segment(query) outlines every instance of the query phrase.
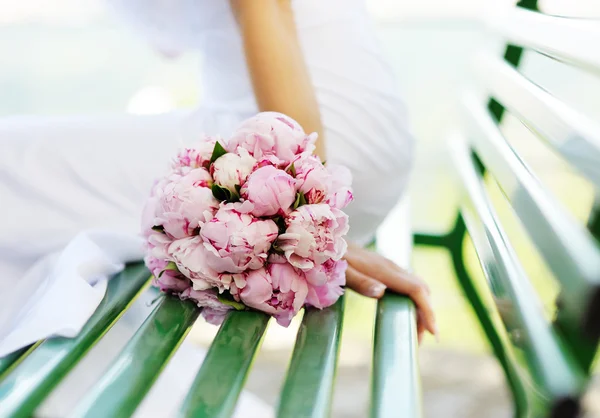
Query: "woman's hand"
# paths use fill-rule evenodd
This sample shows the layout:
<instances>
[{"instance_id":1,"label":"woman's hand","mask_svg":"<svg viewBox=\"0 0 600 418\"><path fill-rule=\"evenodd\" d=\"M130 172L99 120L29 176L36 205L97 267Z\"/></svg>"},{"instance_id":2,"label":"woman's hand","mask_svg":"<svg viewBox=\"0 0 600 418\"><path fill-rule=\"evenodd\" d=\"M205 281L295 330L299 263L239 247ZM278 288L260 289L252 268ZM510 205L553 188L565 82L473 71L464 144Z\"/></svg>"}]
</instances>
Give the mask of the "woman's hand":
<instances>
[{"instance_id":1,"label":"woman's hand","mask_svg":"<svg viewBox=\"0 0 600 418\"><path fill-rule=\"evenodd\" d=\"M346 274L348 287L365 296L378 299L384 295L386 289L409 296L415 303L417 310L417 330L420 343L425 330L437 337L438 331L430 299L430 289L423 280L411 273L401 268L388 259L376 253L350 243L345 259L348 263L348 269Z\"/></svg>"}]
</instances>

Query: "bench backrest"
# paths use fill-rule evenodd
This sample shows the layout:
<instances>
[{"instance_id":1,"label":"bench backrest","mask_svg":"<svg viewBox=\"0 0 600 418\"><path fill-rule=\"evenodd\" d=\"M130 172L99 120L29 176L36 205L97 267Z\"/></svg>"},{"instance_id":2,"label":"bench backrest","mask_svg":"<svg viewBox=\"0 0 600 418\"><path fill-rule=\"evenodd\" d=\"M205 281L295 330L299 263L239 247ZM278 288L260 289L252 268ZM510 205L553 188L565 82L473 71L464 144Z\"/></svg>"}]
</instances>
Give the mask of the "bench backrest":
<instances>
[{"instance_id":1,"label":"bench backrest","mask_svg":"<svg viewBox=\"0 0 600 418\"><path fill-rule=\"evenodd\" d=\"M510 41L503 60L490 52L477 56L475 72L491 96L487 106L473 94L466 93L462 101L465 122L462 135L452 137L450 144L463 191L457 224L449 237L456 239L449 247L459 255L454 257L459 278L477 312L481 323L504 369L515 399L518 416L555 417L574 417L579 414L581 397L585 391L600 335L600 249L597 238L598 229L582 226L543 185L505 137L500 127L505 111L516 117L568 163L600 190L600 123L584 116L518 72L523 47L592 72L600 73L600 23L545 15L537 11L537 1L527 0L504 18L490 22L489 29ZM489 176L498 184L531 241L561 287L556 302L556 315L551 321L547 319L538 296L520 261L492 202L484 180ZM464 268L463 245L465 226L475 249L496 306L486 306L486 300Z\"/></svg>"}]
</instances>

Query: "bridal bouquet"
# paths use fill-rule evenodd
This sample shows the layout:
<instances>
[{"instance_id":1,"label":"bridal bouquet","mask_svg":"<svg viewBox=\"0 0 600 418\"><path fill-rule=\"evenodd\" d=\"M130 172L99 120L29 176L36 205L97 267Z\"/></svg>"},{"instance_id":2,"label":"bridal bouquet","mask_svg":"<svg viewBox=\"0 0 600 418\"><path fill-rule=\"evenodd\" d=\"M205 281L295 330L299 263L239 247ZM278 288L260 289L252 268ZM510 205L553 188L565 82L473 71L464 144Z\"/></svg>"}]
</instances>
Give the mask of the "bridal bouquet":
<instances>
[{"instance_id":1,"label":"bridal bouquet","mask_svg":"<svg viewBox=\"0 0 600 418\"><path fill-rule=\"evenodd\" d=\"M322 308L332 305L343 292L347 264L342 258L347 248L344 237L348 230L348 217L342 210L352 199L350 172L345 167L322 163L313 153L317 134L307 135L297 122L282 114L267 111L243 122L229 140L207 137L193 147L182 149L173 161L169 174L155 183L143 214L142 231L147 243L146 264L153 274L153 282L161 291L194 301L202 310L202 314L209 323L220 324L229 310L255 309L273 315L279 324L286 326L304 305Z\"/></svg>"}]
</instances>

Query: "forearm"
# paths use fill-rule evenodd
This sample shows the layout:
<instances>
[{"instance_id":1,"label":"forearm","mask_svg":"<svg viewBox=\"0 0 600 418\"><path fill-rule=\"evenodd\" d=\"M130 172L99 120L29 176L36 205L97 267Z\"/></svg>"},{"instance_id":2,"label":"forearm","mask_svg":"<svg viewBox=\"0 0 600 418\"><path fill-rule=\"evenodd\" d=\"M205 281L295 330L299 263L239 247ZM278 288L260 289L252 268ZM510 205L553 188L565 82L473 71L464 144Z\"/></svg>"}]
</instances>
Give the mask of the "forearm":
<instances>
[{"instance_id":1,"label":"forearm","mask_svg":"<svg viewBox=\"0 0 600 418\"><path fill-rule=\"evenodd\" d=\"M289 0L230 0L233 12L236 16L243 39L246 59L258 107L262 111L276 111L286 114L299 122L306 132L317 132L319 136L316 153L325 160L323 127L314 89L304 59L297 36L293 14Z\"/></svg>"}]
</instances>

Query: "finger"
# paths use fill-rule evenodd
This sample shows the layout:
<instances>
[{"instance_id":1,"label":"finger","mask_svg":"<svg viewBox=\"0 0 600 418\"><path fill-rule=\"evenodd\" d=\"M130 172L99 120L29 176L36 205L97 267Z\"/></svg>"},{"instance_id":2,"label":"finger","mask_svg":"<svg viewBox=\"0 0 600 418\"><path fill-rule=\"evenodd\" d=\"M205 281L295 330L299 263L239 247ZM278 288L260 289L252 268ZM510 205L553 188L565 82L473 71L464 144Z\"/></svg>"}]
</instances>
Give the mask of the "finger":
<instances>
[{"instance_id":1,"label":"finger","mask_svg":"<svg viewBox=\"0 0 600 418\"><path fill-rule=\"evenodd\" d=\"M422 278L411 271L401 267L389 259L385 259L387 267L391 268L393 270L399 274L407 281L411 283L418 284L424 287L428 295L432 294L430 288L427 284Z\"/></svg>"},{"instance_id":2,"label":"finger","mask_svg":"<svg viewBox=\"0 0 600 418\"><path fill-rule=\"evenodd\" d=\"M429 289L421 278L400 267L390 260L386 258L368 251L360 251L353 253L348 253L346 256L348 263L360 272L367 272L373 278L381 282L390 288L398 292L408 294L408 288L402 290L393 286L400 284L412 285L423 284L429 292Z\"/></svg>"},{"instance_id":3,"label":"finger","mask_svg":"<svg viewBox=\"0 0 600 418\"><path fill-rule=\"evenodd\" d=\"M362 295L373 298L378 298L382 297L386 290L386 286L380 282L348 265L346 273L347 286Z\"/></svg>"},{"instance_id":4,"label":"finger","mask_svg":"<svg viewBox=\"0 0 600 418\"><path fill-rule=\"evenodd\" d=\"M421 345L423 340L424 334L426 330L421 319L417 319L417 328L418 344Z\"/></svg>"},{"instance_id":5,"label":"finger","mask_svg":"<svg viewBox=\"0 0 600 418\"><path fill-rule=\"evenodd\" d=\"M421 315L423 326L433 335L438 336L438 331L437 326L435 318L435 314L432 307L429 296L424 288L420 287L413 291L407 294L414 301L417 308Z\"/></svg>"},{"instance_id":6,"label":"finger","mask_svg":"<svg viewBox=\"0 0 600 418\"><path fill-rule=\"evenodd\" d=\"M434 335L437 335L437 327L434 313L430 299L430 292L428 287L421 279L414 275L406 274L395 269L387 269L382 274L378 275L378 279L389 288L394 291L409 296L414 302L417 308L422 314L422 321L426 329Z\"/></svg>"},{"instance_id":7,"label":"finger","mask_svg":"<svg viewBox=\"0 0 600 418\"><path fill-rule=\"evenodd\" d=\"M348 252L346 255L347 262L352 266L354 271L362 274L367 273L369 278L377 280L395 292L409 296L415 303L418 311L423 311L423 324L428 331L437 336L438 335L435 317L429 298L430 290L423 280L417 276L401 268L391 261L381 256L365 250L354 250Z\"/></svg>"}]
</instances>

